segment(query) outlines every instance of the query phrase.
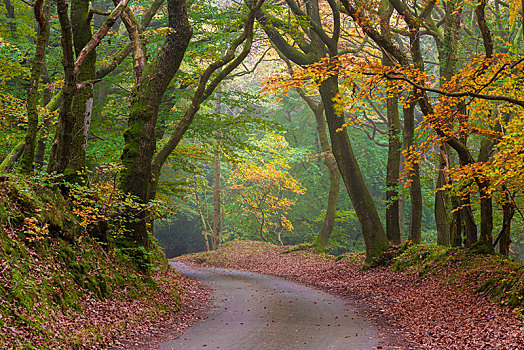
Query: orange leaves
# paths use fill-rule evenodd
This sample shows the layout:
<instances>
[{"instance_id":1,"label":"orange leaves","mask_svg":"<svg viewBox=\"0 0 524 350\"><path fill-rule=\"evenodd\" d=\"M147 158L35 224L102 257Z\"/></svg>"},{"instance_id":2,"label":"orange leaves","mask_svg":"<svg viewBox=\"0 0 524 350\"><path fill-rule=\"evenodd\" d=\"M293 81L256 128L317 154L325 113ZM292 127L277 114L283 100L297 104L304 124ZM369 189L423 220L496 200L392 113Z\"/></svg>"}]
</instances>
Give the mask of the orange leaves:
<instances>
[{"instance_id":1,"label":"orange leaves","mask_svg":"<svg viewBox=\"0 0 524 350\"><path fill-rule=\"evenodd\" d=\"M35 240L39 240L45 238L49 235L48 224L41 225L38 219L33 217L25 217L23 225L23 231L25 235L25 239L30 242Z\"/></svg>"},{"instance_id":2,"label":"orange leaves","mask_svg":"<svg viewBox=\"0 0 524 350\"><path fill-rule=\"evenodd\" d=\"M245 161L235 165L229 180L231 188L236 194L236 201L245 213L249 214L257 221L261 231L268 237L269 232L293 231L293 224L285 217L294 205L297 197L306 192L300 183L289 174L289 154L291 150L282 134L271 133L266 135L261 141L257 142L257 150L250 153Z\"/></svg>"},{"instance_id":3,"label":"orange leaves","mask_svg":"<svg viewBox=\"0 0 524 350\"><path fill-rule=\"evenodd\" d=\"M486 175L492 180L492 185L495 189L504 186L511 191L517 191L521 192L524 187L524 111L520 111L507 125L505 134L497 146L497 152L493 157L492 163L488 170Z\"/></svg>"}]
</instances>

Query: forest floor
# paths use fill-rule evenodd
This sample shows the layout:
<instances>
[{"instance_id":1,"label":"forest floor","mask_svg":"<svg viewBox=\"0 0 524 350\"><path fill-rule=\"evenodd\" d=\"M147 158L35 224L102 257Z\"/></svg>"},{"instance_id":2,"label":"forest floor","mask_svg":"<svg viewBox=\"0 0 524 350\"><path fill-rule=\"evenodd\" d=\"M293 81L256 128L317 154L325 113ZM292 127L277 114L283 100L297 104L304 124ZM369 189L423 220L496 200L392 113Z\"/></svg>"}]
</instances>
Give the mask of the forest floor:
<instances>
[{"instance_id":1,"label":"forest floor","mask_svg":"<svg viewBox=\"0 0 524 350\"><path fill-rule=\"evenodd\" d=\"M508 303L503 297L497 304L488 296L488 292L478 293L487 282L502 271L508 278L516 274L519 289L523 282L522 269L512 267L501 260L482 257L470 258L455 249L438 256L446 256L438 264L435 259L428 264L420 263L437 255L423 250L409 257L421 260L413 268L401 269L401 261L394 270L391 266L383 266L370 269L363 269L364 258L363 254L349 254L338 258L328 255L315 254L306 251L286 252L289 248L258 242L231 242L215 252L200 253L179 257L175 261L184 261L200 267L224 267L244 270L278 276L335 294L364 309L368 318L376 323L391 340L390 347L405 343L402 348L421 349L503 349L514 350L523 349L524 339L524 324L522 320L522 309L505 307L499 304Z\"/></svg>"}]
</instances>

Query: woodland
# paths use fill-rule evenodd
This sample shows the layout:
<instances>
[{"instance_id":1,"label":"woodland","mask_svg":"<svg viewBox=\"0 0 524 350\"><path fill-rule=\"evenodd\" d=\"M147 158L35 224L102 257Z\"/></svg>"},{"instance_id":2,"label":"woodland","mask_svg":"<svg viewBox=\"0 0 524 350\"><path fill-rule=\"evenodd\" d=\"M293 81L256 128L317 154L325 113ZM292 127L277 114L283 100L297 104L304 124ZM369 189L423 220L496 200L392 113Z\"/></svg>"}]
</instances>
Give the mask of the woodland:
<instances>
[{"instance_id":1,"label":"woodland","mask_svg":"<svg viewBox=\"0 0 524 350\"><path fill-rule=\"evenodd\" d=\"M259 241L287 247L278 254L315 254L341 257L355 256L365 270L393 264L397 256L408 253L405 264L434 267L451 259L476 261L493 269L477 287L522 317L524 313L524 97L524 0L201 0L1 0L0 15L0 343L13 348L54 348L87 344L119 344L123 330L144 327L140 314L153 325L159 319L188 325L195 314L177 313L186 304L206 299L207 291L170 270L166 259L189 253L219 251L231 241ZM200 263L215 255L201 255Z\"/></svg>"}]
</instances>

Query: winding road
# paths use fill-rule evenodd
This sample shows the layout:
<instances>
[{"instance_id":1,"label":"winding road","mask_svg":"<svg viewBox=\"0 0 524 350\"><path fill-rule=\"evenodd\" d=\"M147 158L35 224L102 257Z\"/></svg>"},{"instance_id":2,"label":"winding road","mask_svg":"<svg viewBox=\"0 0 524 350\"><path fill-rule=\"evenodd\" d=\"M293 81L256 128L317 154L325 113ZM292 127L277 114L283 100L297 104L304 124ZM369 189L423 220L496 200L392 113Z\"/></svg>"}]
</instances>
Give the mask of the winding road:
<instances>
[{"instance_id":1,"label":"winding road","mask_svg":"<svg viewBox=\"0 0 524 350\"><path fill-rule=\"evenodd\" d=\"M346 304L344 300L323 292L295 283L271 276L235 270L212 268L193 268L181 263L171 263L174 267L184 275L206 283L214 290L214 304L206 319L189 328L177 339L160 344L159 350L185 350L208 349L243 350L257 350L312 349L316 350L339 349L348 350L373 349L378 346L378 333L369 322L361 317L356 309Z\"/></svg>"}]
</instances>

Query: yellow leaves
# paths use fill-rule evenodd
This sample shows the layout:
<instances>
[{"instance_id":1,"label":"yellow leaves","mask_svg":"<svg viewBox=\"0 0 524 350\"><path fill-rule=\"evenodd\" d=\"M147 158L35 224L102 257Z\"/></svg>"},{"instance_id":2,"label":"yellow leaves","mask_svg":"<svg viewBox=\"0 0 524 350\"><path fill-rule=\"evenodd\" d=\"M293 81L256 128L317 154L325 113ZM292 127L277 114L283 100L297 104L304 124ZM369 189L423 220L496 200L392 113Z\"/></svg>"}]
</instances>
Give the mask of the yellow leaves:
<instances>
[{"instance_id":1,"label":"yellow leaves","mask_svg":"<svg viewBox=\"0 0 524 350\"><path fill-rule=\"evenodd\" d=\"M515 19L516 19L520 11L522 11L522 4L521 0L510 0L509 3L509 22L511 27L513 27L515 23Z\"/></svg>"},{"instance_id":2,"label":"yellow leaves","mask_svg":"<svg viewBox=\"0 0 524 350\"><path fill-rule=\"evenodd\" d=\"M41 225L38 219L33 217L25 217L23 225L23 231L25 235L26 240L30 242L42 239L49 235L48 224Z\"/></svg>"},{"instance_id":3,"label":"yellow leaves","mask_svg":"<svg viewBox=\"0 0 524 350\"><path fill-rule=\"evenodd\" d=\"M524 187L524 111L521 111L506 125L505 132L497 146L497 151L493 157L491 165L487 171L486 175L491 179L492 186L499 189L504 186L511 191L516 190L521 192Z\"/></svg>"},{"instance_id":4,"label":"yellow leaves","mask_svg":"<svg viewBox=\"0 0 524 350\"><path fill-rule=\"evenodd\" d=\"M291 151L283 135L276 133L270 133L256 143L257 150L250 152L248 159L235 165L229 180L230 186L237 193L236 202L245 212L257 219L261 224L262 229L267 233L267 226L279 226L288 231L294 228L285 216L295 203L298 196L306 192L300 183L289 174L288 170L290 166L286 154Z\"/></svg>"}]
</instances>

